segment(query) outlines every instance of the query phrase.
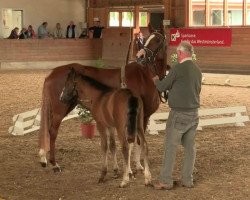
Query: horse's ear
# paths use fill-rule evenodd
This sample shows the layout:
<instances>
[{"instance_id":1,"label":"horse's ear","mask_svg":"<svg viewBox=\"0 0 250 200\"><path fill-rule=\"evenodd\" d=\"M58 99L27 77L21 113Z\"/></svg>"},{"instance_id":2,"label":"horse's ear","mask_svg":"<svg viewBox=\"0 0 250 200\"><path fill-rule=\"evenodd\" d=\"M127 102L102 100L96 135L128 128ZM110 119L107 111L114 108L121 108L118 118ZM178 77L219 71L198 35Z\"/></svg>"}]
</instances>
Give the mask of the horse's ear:
<instances>
[{"instance_id":1,"label":"horse's ear","mask_svg":"<svg viewBox=\"0 0 250 200\"><path fill-rule=\"evenodd\" d=\"M74 68L72 67L71 66L70 73L75 73L76 72Z\"/></svg>"},{"instance_id":2,"label":"horse's ear","mask_svg":"<svg viewBox=\"0 0 250 200\"><path fill-rule=\"evenodd\" d=\"M151 24L150 22L148 25L148 30L150 34L154 32L155 32L155 31L152 25Z\"/></svg>"}]
</instances>

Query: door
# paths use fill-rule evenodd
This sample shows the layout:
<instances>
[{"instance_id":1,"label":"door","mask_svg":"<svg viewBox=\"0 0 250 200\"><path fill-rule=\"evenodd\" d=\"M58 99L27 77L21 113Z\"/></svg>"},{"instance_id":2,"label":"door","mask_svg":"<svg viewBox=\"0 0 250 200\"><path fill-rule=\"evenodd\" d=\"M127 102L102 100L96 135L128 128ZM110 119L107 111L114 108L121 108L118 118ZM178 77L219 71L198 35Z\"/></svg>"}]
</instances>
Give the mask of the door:
<instances>
[{"instance_id":1,"label":"door","mask_svg":"<svg viewBox=\"0 0 250 200\"><path fill-rule=\"evenodd\" d=\"M20 32L23 25L23 11L21 10L3 9L2 10L2 21L3 33L2 33L4 38L10 37L9 36L12 30L16 27L20 28L19 29Z\"/></svg>"},{"instance_id":2,"label":"door","mask_svg":"<svg viewBox=\"0 0 250 200\"><path fill-rule=\"evenodd\" d=\"M151 12L150 15L150 22L152 26L156 29L160 29L160 27L163 22L164 17L164 13L160 12Z\"/></svg>"}]
</instances>

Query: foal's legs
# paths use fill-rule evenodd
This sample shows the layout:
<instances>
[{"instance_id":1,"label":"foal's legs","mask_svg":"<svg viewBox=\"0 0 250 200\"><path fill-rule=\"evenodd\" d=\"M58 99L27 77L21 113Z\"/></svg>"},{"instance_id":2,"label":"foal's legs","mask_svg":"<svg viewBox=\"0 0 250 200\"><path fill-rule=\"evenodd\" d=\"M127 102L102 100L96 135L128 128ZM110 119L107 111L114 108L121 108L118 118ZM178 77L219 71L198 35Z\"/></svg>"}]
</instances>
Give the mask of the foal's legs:
<instances>
[{"instance_id":1,"label":"foal's legs","mask_svg":"<svg viewBox=\"0 0 250 200\"><path fill-rule=\"evenodd\" d=\"M141 141L141 145L144 156L144 164L145 170L144 169L145 182L146 187L147 185L151 185L151 174L149 169L148 152L148 147L147 143L145 139L144 133L142 128L139 128L138 133L140 136Z\"/></svg>"},{"instance_id":2,"label":"foal's legs","mask_svg":"<svg viewBox=\"0 0 250 200\"><path fill-rule=\"evenodd\" d=\"M128 185L129 181L129 175L130 163L130 159L129 155L133 144L129 144L127 141L125 133L125 129L123 128L117 128L117 131L118 137L120 141L122 150L123 158L123 179L121 183L120 182L120 187L126 187Z\"/></svg>"},{"instance_id":3,"label":"foal's legs","mask_svg":"<svg viewBox=\"0 0 250 200\"><path fill-rule=\"evenodd\" d=\"M103 182L105 181L105 177L107 173L108 161L108 143L107 132L107 128L98 123L97 124L97 128L99 132L101 139L102 158L102 164L101 175L99 179L99 183Z\"/></svg>"},{"instance_id":4,"label":"foal's legs","mask_svg":"<svg viewBox=\"0 0 250 200\"><path fill-rule=\"evenodd\" d=\"M134 161L136 166L136 172L139 171L143 171L144 169L142 165L141 164L140 157L141 159L142 144L141 139L142 138L138 138L138 136L136 138L137 140L135 142ZM149 117L145 117L141 116L142 114L143 113L139 113L138 120L138 127L143 127L144 129L142 133L142 134L146 132L147 126L149 119ZM142 122L142 117L143 119L143 120ZM138 140L139 139L139 143Z\"/></svg>"},{"instance_id":5,"label":"foal's legs","mask_svg":"<svg viewBox=\"0 0 250 200\"><path fill-rule=\"evenodd\" d=\"M114 178L118 178L119 176L119 169L117 161L116 153L116 149L115 134L115 130L112 126L110 129L109 127L109 132L110 140L109 147L112 155L113 161L113 162Z\"/></svg>"},{"instance_id":6,"label":"foal's legs","mask_svg":"<svg viewBox=\"0 0 250 200\"><path fill-rule=\"evenodd\" d=\"M135 148L134 153L134 160L136 167L136 172L138 171L142 171L144 170L143 166L142 166L140 161L141 149L141 141L140 144L138 144L137 139L138 136L137 136L135 141L135 145L134 150Z\"/></svg>"}]
</instances>

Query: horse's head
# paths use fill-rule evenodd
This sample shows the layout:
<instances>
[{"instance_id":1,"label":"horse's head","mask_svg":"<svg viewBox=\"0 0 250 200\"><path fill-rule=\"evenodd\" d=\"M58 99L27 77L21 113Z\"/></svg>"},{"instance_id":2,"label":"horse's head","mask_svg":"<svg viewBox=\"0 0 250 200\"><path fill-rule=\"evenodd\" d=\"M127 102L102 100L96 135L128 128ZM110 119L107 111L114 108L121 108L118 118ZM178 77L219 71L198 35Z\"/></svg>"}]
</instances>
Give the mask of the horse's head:
<instances>
[{"instance_id":1,"label":"horse's head","mask_svg":"<svg viewBox=\"0 0 250 200\"><path fill-rule=\"evenodd\" d=\"M77 98L78 94L77 90L76 89L76 72L74 68L71 68L71 69L67 77L64 87L60 96L60 101L61 101L66 104L68 104Z\"/></svg>"},{"instance_id":2,"label":"horse's head","mask_svg":"<svg viewBox=\"0 0 250 200\"><path fill-rule=\"evenodd\" d=\"M162 25L160 30L155 30L149 23L148 28L150 35L147 39L145 43L144 48L139 51L136 56L137 60L137 62L142 64L144 66L150 65L149 66L151 70L154 75L158 75L161 80L165 75L167 70L171 69L170 68L167 64L167 67L164 62L165 52L165 45L166 41L165 40L164 29Z\"/></svg>"},{"instance_id":3,"label":"horse's head","mask_svg":"<svg viewBox=\"0 0 250 200\"><path fill-rule=\"evenodd\" d=\"M148 27L150 34L146 41L143 49L142 49L136 54L137 62L142 63L143 65L147 64L154 63L157 57L161 51L165 45L165 37L163 28L160 29L162 30L155 30L149 23ZM161 59L163 59L164 54L161 54Z\"/></svg>"}]
</instances>

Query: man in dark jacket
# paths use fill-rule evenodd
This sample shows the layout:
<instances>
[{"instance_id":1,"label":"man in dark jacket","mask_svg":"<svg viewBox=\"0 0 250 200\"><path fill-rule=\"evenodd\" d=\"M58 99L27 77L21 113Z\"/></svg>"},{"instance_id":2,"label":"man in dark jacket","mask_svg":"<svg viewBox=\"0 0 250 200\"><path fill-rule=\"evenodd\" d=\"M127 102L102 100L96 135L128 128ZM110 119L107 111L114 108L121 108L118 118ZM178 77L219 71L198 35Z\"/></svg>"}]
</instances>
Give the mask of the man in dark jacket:
<instances>
[{"instance_id":1,"label":"man in dark jacket","mask_svg":"<svg viewBox=\"0 0 250 200\"><path fill-rule=\"evenodd\" d=\"M178 64L171 68L168 75L160 81L157 75L153 79L153 80L158 90L162 92L163 91L168 90L168 103L171 110L167 122L166 131L166 135L164 143L164 153L163 164L159 178L159 182L153 186L157 189L173 189L173 181L172 174L176 155L176 151L179 144L182 144L184 148L184 158L181 176L182 186L190 188L193 187L193 173L196 155L195 140L196 130L199 122L198 111L200 104L200 96L202 75L198 66L192 61L193 47L189 42L182 41L177 48Z\"/></svg>"},{"instance_id":2,"label":"man in dark jacket","mask_svg":"<svg viewBox=\"0 0 250 200\"><path fill-rule=\"evenodd\" d=\"M73 21L70 21L69 25L67 26L66 37L67 38L74 38L78 37L77 34L76 26Z\"/></svg>"},{"instance_id":3,"label":"man in dark jacket","mask_svg":"<svg viewBox=\"0 0 250 200\"><path fill-rule=\"evenodd\" d=\"M102 34L102 29L103 29L105 28L100 26L100 21L98 20L94 22L96 24L94 26L89 28L89 31L93 32L93 38L101 38Z\"/></svg>"}]
</instances>

